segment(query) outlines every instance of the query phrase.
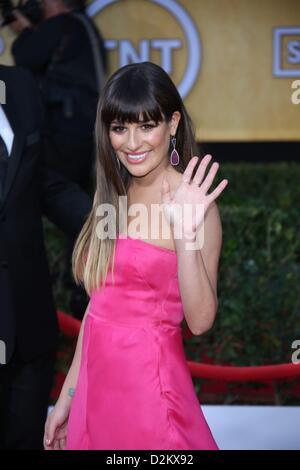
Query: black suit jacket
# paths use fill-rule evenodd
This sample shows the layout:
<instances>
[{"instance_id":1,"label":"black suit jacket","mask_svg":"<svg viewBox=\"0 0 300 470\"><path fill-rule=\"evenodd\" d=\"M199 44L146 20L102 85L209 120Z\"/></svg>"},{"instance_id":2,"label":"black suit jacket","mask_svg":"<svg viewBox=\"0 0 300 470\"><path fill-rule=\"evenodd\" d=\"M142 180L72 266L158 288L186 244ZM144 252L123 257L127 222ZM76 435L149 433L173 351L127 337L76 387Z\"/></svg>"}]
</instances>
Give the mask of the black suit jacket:
<instances>
[{"instance_id":1,"label":"black suit jacket","mask_svg":"<svg viewBox=\"0 0 300 470\"><path fill-rule=\"evenodd\" d=\"M14 132L14 141L4 188L4 195L0 203L0 339L6 343L6 363L10 358L17 343L22 359L29 360L55 347L57 338L57 323L43 238L42 217L43 213L71 235L77 235L91 207L90 198L75 185L66 181L59 175L45 168L42 163L43 145L43 116L36 84L30 73L18 67L9 67L0 65L0 79L6 83L6 104L2 105L4 111Z\"/></svg>"}]
</instances>

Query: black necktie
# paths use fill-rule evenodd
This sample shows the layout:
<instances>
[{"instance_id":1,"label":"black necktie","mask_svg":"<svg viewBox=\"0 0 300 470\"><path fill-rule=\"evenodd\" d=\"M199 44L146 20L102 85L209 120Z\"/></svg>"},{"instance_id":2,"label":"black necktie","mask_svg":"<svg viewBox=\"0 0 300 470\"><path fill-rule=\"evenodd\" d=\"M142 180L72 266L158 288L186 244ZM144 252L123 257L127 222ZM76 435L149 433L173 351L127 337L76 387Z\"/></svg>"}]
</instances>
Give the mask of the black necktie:
<instances>
[{"instance_id":1,"label":"black necktie","mask_svg":"<svg viewBox=\"0 0 300 470\"><path fill-rule=\"evenodd\" d=\"M7 170L8 166L9 156L6 145L3 139L0 134L0 201L2 200L4 193L4 187Z\"/></svg>"}]
</instances>

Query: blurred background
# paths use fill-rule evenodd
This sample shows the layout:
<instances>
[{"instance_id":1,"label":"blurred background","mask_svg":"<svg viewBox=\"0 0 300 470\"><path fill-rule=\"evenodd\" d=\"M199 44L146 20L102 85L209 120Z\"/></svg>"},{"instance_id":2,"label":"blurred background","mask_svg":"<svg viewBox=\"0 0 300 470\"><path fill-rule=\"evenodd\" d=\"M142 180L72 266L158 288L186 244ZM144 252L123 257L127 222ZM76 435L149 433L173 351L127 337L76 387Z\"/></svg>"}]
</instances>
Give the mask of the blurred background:
<instances>
[{"instance_id":1,"label":"blurred background","mask_svg":"<svg viewBox=\"0 0 300 470\"><path fill-rule=\"evenodd\" d=\"M236 367L292 364L292 356L300 346L300 165L300 2L296 0L187 0L95 0L87 2L86 12L102 35L107 57L107 75L126 63L149 60L162 66L170 75L178 87L194 123L200 154L209 153L221 164L219 179L228 178L229 186L218 202L223 223L223 248L220 262L218 315L213 329L202 337L193 337L184 325L184 339L187 358L192 362ZM300 375L298 366L296 373L262 380L247 380L247 369L242 380L227 380L220 371L215 378L193 377L201 403L210 404L300 406ZM65 258L65 237L45 219L45 230L57 309L80 318L80 313L75 315L70 300L71 292L63 277ZM12 65L15 60L11 50L17 34L5 25L0 31L0 62ZM52 397L57 396L66 366L69 362L74 338L62 335L56 387ZM300 354L294 354L294 362L300 362ZM88 187L92 194L93 184L92 178Z\"/></svg>"}]
</instances>

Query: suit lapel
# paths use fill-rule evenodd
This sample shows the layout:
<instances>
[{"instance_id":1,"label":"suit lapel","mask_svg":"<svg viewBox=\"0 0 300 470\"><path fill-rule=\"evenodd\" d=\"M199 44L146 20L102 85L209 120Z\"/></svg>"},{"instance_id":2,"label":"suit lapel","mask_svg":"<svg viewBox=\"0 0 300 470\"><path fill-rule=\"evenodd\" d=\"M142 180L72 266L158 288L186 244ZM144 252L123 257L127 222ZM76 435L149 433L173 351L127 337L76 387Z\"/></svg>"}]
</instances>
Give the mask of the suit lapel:
<instances>
[{"instance_id":1,"label":"suit lapel","mask_svg":"<svg viewBox=\"0 0 300 470\"><path fill-rule=\"evenodd\" d=\"M2 201L2 205L4 203L7 197L11 187L17 171L20 162L25 140L25 136L20 119L19 114L22 111L15 98L13 95L12 90L8 81L5 81L6 85L6 104L2 105L4 111L7 117L13 131L14 137L12 149L9 161L7 173L4 188L4 192Z\"/></svg>"}]
</instances>

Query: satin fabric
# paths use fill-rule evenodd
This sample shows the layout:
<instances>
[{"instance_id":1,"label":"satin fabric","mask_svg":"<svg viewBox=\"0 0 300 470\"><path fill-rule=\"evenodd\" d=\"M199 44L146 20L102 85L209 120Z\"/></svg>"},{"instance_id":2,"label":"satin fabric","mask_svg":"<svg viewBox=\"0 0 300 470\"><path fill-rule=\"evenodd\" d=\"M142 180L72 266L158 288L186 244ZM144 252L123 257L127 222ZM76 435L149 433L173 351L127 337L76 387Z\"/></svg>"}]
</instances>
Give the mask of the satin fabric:
<instances>
[{"instance_id":1,"label":"satin fabric","mask_svg":"<svg viewBox=\"0 0 300 470\"><path fill-rule=\"evenodd\" d=\"M67 449L98 449L117 450L134 449L169 450L218 449L198 402L184 353L180 325L183 319L183 312L179 289L177 271L177 258L175 252L138 239L120 237L116 244L114 278L108 273L106 286L93 292L84 330L81 366L68 424Z\"/></svg>"}]
</instances>

